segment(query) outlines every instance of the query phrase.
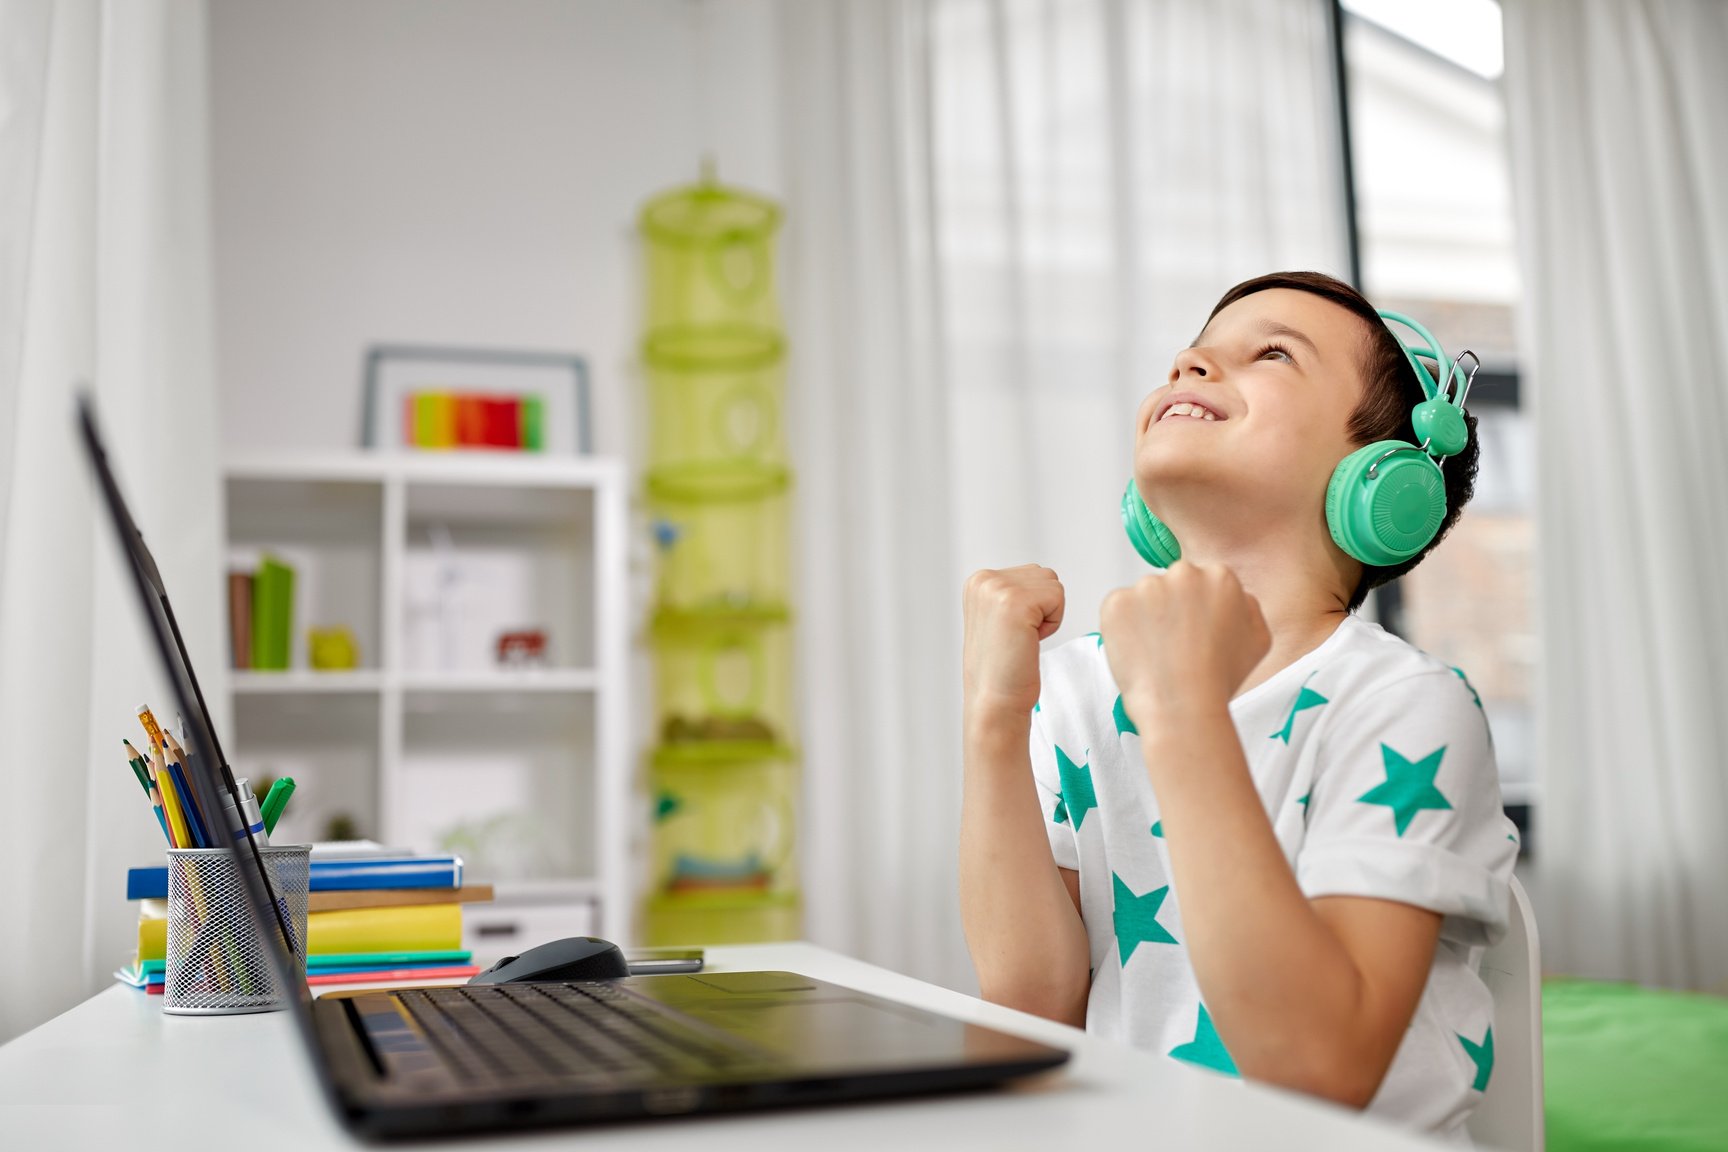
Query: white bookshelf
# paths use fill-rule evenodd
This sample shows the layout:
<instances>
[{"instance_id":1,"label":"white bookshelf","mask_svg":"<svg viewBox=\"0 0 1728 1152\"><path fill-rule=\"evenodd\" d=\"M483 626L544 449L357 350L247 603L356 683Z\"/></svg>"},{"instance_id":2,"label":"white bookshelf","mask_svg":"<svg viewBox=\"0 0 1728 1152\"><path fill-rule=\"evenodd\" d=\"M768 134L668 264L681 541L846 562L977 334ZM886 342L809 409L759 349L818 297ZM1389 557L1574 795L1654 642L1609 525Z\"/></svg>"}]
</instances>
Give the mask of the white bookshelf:
<instances>
[{"instance_id":1,"label":"white bookshelf","mask_svg":"<svg viewBox=\"0 0 1728 1152\"><path fill-rule=\"evenodd\" d=\"M495 883L499 901L466 910L470 941L481 960L551 936L596 933L631 940L627 560L625 471L617 460L589 457L552 459L488 454L251 454L224 467L229 567L250 567L265 550L284 558L296 571L292 668L285 672L234 670L229 674L233 727L225 743L238 773L294 776L300 788L282 823L290 839L315 838L333 813L351 815L366 836L422 851L458 851L468 860L470 877ZM339 671L313 671L306 654L310 626L347 626L360 642L360 667ZM500 667L492 654L499 631L544 628L549 648L544 667Z\"/></svg>"}]
</instances>

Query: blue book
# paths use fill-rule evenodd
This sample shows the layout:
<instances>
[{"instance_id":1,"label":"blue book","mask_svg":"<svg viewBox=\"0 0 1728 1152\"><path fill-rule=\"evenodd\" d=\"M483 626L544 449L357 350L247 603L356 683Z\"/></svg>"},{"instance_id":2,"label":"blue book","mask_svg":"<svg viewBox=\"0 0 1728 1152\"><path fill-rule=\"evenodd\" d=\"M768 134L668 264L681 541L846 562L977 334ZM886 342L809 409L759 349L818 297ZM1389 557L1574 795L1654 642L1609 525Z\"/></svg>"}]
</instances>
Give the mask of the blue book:
<instances>
[{"instance_id":1,"label":"blue book","mask_svg":"<svg viewBox=\"0 0 1728 1152\"><path fill-rule=\"evenodd\" d=\"M452 855L393 858L359 858L346 860L312 861L309 866L309 891L333 891L428 888L458 888L462 886L463 865L460 857ZM126 899L167 898L167 867L162 865L128 869Z\"/></svg>"}]
</instances>

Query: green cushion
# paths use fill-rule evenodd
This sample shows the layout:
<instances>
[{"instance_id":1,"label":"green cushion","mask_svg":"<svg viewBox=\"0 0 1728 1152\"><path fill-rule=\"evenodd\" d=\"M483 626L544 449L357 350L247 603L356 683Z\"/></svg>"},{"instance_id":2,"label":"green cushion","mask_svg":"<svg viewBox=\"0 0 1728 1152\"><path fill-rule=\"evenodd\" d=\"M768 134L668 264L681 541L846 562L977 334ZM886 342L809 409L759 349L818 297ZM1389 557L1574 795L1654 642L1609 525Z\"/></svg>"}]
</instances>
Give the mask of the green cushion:
<instances>
[{"instance_id":1,"label":"green cushion","mask_svg":"<svg viewBox=\"0 0 1728 1152\"><path fill-rule=\"evenodd\" d=\"M1543 1017L1548 1152L1702 1152L1728 1149L1728 998L1579 980L1554 980L1543 985Z\"/></svg>"}]
</instances>

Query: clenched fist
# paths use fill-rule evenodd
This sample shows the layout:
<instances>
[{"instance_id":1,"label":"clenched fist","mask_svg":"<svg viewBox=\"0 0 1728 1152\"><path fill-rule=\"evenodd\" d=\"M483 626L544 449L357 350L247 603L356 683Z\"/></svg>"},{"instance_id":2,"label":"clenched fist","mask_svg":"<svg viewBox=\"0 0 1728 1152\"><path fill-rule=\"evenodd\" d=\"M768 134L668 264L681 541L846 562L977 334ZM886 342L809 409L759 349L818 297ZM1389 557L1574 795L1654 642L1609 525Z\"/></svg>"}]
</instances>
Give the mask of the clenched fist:
<instances>
[{"instance_id":1,"label":"clenched fist","mask_svg":"<svg viewBox=\"0 0 1728 1152\"><path fill-rule=\"evenodd\" d=\"M1040 692L1039 643L1061 627L1066 594L1056 574L1050 569L1030 564L1001 570L979 570L967 580L964 591L964 687L966 708L1026 714L1037 704Z\"/></svg>"},{"instance_id":2,"label":"clenched fist","mask_svg":"<svg viewBox=\"0 0 1728 1152\"><path fill-rule=\"evenodd\" d=\"M1150 722L1156 714L1176 715L1210 707L1225 706L1270 649L1271 637L1258 603L1226 566L1178 561L1161 574L1150 574L1131 586L1110 592L1102 603L1100 628L1106 655L1128 714L1138 723Z\"/></svg>"}]
</instances>

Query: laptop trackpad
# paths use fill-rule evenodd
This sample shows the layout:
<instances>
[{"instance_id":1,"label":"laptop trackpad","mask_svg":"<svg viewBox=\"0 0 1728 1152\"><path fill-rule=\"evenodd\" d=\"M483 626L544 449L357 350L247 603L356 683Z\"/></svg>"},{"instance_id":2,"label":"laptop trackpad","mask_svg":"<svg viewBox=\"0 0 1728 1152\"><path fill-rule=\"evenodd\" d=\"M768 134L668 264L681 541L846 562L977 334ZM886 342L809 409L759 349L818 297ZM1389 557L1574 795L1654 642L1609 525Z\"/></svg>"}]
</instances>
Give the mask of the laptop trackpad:
<instances>
[{"instance_id":1,"label":"laptop trackpad","mask_svg":"<svg viewBox=\"0 0 1728 1152\"><path fill-rule=\"evenodd\" d=\"M740 1000L731 1002L708 1001L693 1009L691 1013L748 1041L799 1060L831 1066L860 1067L888 1061L917 1063L950 1059L961 1051L963 1028L936 1017L913 1011L902 1012L877 1002L846 999L815 999L791 1002L768 1000Z\"/></svg>"}]
</instances>

